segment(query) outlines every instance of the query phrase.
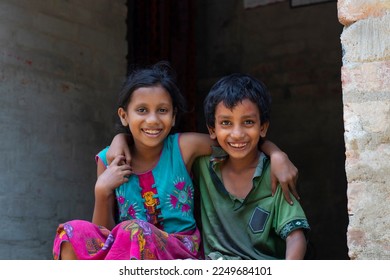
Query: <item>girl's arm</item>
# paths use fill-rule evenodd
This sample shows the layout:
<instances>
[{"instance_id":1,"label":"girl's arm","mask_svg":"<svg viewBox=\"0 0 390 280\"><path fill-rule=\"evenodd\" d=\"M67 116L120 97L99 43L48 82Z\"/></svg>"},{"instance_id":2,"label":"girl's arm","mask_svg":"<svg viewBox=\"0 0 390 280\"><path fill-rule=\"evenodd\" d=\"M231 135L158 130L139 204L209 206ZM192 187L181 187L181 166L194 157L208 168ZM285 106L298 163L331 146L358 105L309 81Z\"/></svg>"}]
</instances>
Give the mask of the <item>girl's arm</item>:
<instances>
[{"instance_id":1,"label":"girl's arm","mask_svg":"<svg viewBox=\"0 0 390 280\"><path fill-rule=\"evenodd\" d=\"M300 199L296 189L296 184L298 176L298 170L289 159L287 155L282 151L273 143L266 139L259 148L271 158L271 171L272 193L275 193L278 182L279 182L282 188L286 201L292 204L293 202L290 196L290 191L298 200ZM183 158L186 164L187 169L190 170L193 163L196 157L204 155L210 155L212 151L211 146L218 145L217 141L211 139L209 134L191 132L181 133L180 140L180 146ZM129 146L129 142L132 141L128 135L123 133L120 133L115 136L107 153L107 161L110 162L118 155L124 155L126 159L126 163L130 165L131 157Z\"/></svg>"},{"instance_id":2,"label":"girl's arm","mask_svg":"<svg viewBox=\"0 0 390 280\"><path fill-rule=\"evenodd\" d=\"M186 164L188 170L190 170L193 162L199 156L206 155L210 155L212 151L211 146L214 145L218 145L218 143L210 138L209 134L190 132L181 133L179 143L183 158ZM130 164L131 160L131 156L129 146L129 142L132 142L131 137L123 133L121 133L116 135L113 139L111 144L107 152L107 161L110 163L116 156L120 155L124 155L126 159L126 163Z\"/></svg>"},{"instance_id":3,"label":"girl's arm","mask_svg":"<svg viewBox=\"0 0 390 280\"><path fill-rule=\"evenodd\" d=\"M192 165L196 158L200 156L209 155L212 153L212 146L218 145L217 141L211 139L209 134L198 133L192 132L187 132L180 135L179 143L182 156L185 163L188 171L191 172Z\"/></svg>"},{"instance_id":4,"label":"girl's arm","mask_svg":"<svg viewBox=\"0 0 390 280\"><path fill-rule=\"evenodd\" d=\"M304 235L303 230L299 229L295 230L289 234L286 240L286 260L300 260L304 259L306 251L306 239Z\"/></svg>"},{"instance_id":5,"label":"girl's arm","mask_svg":"<svg viewBox=\"0 0 390 280\"><path fill-rule=\"evenodd\" d=\"M97 168L97 173L98 177L97 181L95 185L95 202L93 215L92 222L97 225L103 226L110 230L115 226L114 214L115 200L115 195L114 190L122 184L128 181L128 177L131 173L131 169L130 166L124 163L124 156L117 156L110 165L106 168L102 161L98 159Z\"/></svg>"},{"instance_id":6,"label":"girl's arm","mask_svg":"<svg viewBox=\"0 0 390 280\"><path fill-rule=\"evenodd\" d=\"M276 193L275 192L279 181L285 198L288 203L292 205L293 202L290 196L290 191L298 201L300 198L296 189L296 184L298 177L298 170L289 159L287 155L282 151L273 143L266 139L261 146L261 150L270 157L271 161L271 182L272 194Z\"/></svg>"}]
</instances>

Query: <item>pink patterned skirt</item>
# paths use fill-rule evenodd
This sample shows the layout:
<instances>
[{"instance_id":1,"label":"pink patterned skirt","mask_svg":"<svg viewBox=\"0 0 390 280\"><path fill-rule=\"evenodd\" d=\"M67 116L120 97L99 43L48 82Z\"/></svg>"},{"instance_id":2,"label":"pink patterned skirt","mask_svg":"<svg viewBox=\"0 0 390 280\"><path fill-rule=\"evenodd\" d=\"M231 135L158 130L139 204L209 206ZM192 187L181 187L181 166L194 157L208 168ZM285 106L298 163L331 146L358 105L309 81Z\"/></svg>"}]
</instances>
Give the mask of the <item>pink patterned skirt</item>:
<instances>
[{"instance_id":1,"label":"pink patterned skirt","mask_svg":"<svg viewBox=\"0 0 390 280\"><path fill-rule=\"evenodd\" d=\"M56 235L54 240L53 253L54 259L60 259L61 242L70 242L74 249L76 255L79 260L101 260L105 259L112 260L147 259L151 260L188 259L204 259L203 252L201 248L201 239L199 230L197 228L189 232L173 233L169 234L159 229L146 221L134 219L122 222L114 227L112 231L84 220L73 220L58 226Z\"/></svg>"}]
</instances>

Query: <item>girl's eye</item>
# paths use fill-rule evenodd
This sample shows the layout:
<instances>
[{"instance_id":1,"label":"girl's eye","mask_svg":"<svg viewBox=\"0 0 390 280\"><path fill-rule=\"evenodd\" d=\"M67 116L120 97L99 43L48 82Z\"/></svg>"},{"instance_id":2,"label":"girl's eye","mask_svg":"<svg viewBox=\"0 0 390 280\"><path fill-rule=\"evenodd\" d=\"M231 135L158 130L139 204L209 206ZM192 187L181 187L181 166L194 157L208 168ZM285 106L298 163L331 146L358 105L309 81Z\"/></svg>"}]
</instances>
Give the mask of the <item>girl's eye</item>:
<instances>
[{"instance_id":1,"label":"girl's eye","mask_svg":"<svg viewBox=\"0 0 390 280\"><path fill-rule=\"evenodd\" d=\"M147 111L146 108L139 108L138 107L137 112L141 113L145 113Z\"/></svg>"},{"instance_id":2,"label":"girl's eye","mask_svg":"<svg viewBox=\"0 0 390 280\"><path fill-rule=\"evenodd\" d=\"M231 122L226 120L225 121L221 121L221 125L223 126L227 126L231 124Z\"/></svg>"},{"instance_id":3,"label":"girl's eye","mask_svg":"<svg viewBox=\"0 0 390 280\"><path fill-rule=\"evenodd\" d=\"M248 120L244 121L245 126L246 125L250 125L254 124L254 121L252 120Z\"/></svg>"},{"instance_id":4,"label":"girl's eye","mask_svg":"<svg viewBox=\"0 0 390 280\"><path fill-rule=\"evenodd\" d=\"M160 108L159 111L161 113L167 113L168 111L168 109L164 108Z\"/></svg>"}]
</instances>

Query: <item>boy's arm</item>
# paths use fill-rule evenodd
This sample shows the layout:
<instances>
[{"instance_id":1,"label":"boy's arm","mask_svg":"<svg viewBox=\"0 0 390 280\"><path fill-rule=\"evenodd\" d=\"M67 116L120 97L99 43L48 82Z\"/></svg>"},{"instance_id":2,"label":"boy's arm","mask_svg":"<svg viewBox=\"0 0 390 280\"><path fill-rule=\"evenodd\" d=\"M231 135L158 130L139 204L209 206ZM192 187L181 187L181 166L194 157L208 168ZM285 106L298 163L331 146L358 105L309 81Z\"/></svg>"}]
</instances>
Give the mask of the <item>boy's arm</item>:
<instances>
[{"instance_id":1,"label":"boy's arm","mask_svg":"<svg viewBox=\"0 0 390 280\"><path fill-rule=\"evenodd\" d=\"M193 161L199 156L206 155L210 155L212 151L211 146L214 145L218 145L217 141L211 139L209 134L190 132L181 133L180 140L180 147L184 162L185 162L188 169L190 171ZM118 133L113 139L108 150L106 155L108 163L112 162L115 157L119 155L124 155L126 159L126 163L130 164L131 160L131 156L129 147L132 143L132 139L130 135L123 133Z\"/></svg>"},{"instance_id":2,"label":"boy's arm","mask_svg":"<svg viewBox=\"0 0 390 280\"><path fill-rule=\"evenodd\" d=\"M277 186L279 181L282 188L283 193L286 200L290 204L294 204L290 196L290 191L298 201L300 198L296 189L296 184L298 177L298 170L289 159L287 155L282 151L273 143L268 140L265 140L260 147L262 151L270 157L271 161L271 182L272 194L274 195Z\"/></svg>"},{"instance_id":3,"label":"boy's arm","mask_svg":"<svg viewBox=\"0 0 390 280\"><path fill-rule=\"evenodd\" d=\"M108 164L110 164L114 159L116 157L120 155L124 155L126 160L126 164L130 164L131 160L131 155L130 150L128 145L132 143L132 139L130 135L125 133L120 133L116 135L115 135L106 154Z\"/></svg>"},{"instance_id":4,"label":"boy's arm","mask_svg":"<svg viewBox=\"0 0 390 280\"><path fill-rule=\"evenodd\" d=\"M300 260L304 259L306 251L306 239L304 235L303 230L299 229L292 231L287 237L286 242L286 260Z\"/></svg>"},{"instance_id":5,"label":"boy's arm","mask_svg":"<svg viewBox=\"0 0 390 280\"><path fill-rule=\"evenodd\" d=\"M271 170L272 194L275 193L278 182L280 183L285 199L291 204L293 203L290 196L290 191L299 201L299 196L296 189L296 184L298 176L298 170L289 159L287 155L283 152L273 143L266 139L261 145L261 150L271 158ZM211 153L211 145L215 145L218 143L210 139L209 135L198 133L183 133L181 136L181 150L188 169L191 169L191 166L196 157L202 155L207 155ZM124 155L126 159L126 163L130 165L131 157L129 146L132 140L129 134L119 133L114 137L106 155L109 164L119 155Z\"/></svg>"}]
</instances>

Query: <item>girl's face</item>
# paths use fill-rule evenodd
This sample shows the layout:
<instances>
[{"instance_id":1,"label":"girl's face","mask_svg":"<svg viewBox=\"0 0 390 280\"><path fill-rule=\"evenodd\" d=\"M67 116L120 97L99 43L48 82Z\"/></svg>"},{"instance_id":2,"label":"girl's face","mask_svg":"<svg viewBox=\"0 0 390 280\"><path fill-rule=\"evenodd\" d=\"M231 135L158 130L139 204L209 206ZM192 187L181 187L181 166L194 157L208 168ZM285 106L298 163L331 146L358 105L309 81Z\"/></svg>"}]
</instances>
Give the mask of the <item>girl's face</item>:
<instances>
[{"instance_id":1,"label":"girl's face","mask_svg":"<svg viewBox=\"0 0 390 280\"><path fill-rule=\"evenodd\" d=\"M132 93L130 101L126 109L120 108L117 110L123 126L128 126L132 134L136 146L150 147L159 147L163 145L163 141L168 135L175 122L175 113L170 95L162 86L156 86L152 87L143 87L139 88Z\"/></svg>"},{"instance_id":2,"label":"girl's face","mask_svg":"<svg viewBox=\"0 0 390 280\"><path fill-rule=\"evenodd\" d=\"M261 136L265 138L269 123L260 123L260 113L257 105L248 99L244 99L243 101L238 103L234 108L230 109L228 108L221 102L216 106L215 115L215 128L209 128L210 135L212 139L216 139L220 145L229 155L229 159L249 160L258 154L258 143Z\"/></svg>"}]
</instances>

